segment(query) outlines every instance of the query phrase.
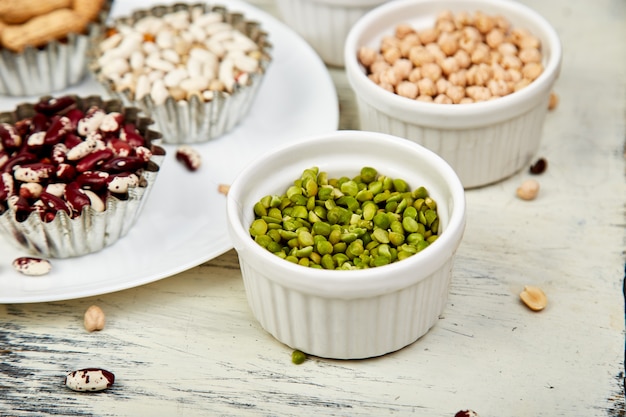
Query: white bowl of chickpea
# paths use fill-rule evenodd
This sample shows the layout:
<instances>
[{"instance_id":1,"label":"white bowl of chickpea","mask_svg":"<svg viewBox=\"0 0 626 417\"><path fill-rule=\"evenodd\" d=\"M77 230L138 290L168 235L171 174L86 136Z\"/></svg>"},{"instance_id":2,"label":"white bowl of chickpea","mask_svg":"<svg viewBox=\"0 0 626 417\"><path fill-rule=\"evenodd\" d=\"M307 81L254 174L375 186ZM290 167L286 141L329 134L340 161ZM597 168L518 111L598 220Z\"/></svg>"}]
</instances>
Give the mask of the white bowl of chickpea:
<instances>
[{"instance_id":1,"label":"white bowl of chickpea","mask_svg":"<svg viewBox=\"0 0 626 417\"><path fill-rule=\"evenodd\" d=\"M344 63L343 46L348 33L353 24L369 10L388 1L389 0L275 0L282 19L306 40L315 50L326 64L343 68Z\"/></svg>"},{"instance_id":2,"label":"white bowl of chickpea","mask_svg":"<svg viewBox=\"0 0 626 417\"><path fill-rule=\"evenodd\" d=\"M456 171L466 189L489 185L505 179L529 164L539 148L543 125L548 109L553 87L560 72L562 53L559 37L548 21L532 9L512 0L398 0L378 7L362 17L352 28L345 43L345 65L347 77L357 99L361 129L394 134L421 144L443 157Z\"/></svg>"},{"instance_id":3,"label":"white bowl of chickpea","mask_svg":"<svg viewBox=\"0 0 626 417\"><path fill-rule=\"evenodd\" d=\"M344 130L313 137L303 138L261 156L238 175L227 193L227 215L230 236L238 255L249 306L254 316L265 330L285 345L311 355L339 359L358 359L379 356L409 346L435 326L446 305L455 254L464 234L466 214L464 189L453 169L439 156L420 145L383 133ZM420 231L410 224L411 211L420 210L427 217L428 207L436 211L438 226ZM345 223L339 222L332 212L345 214ZM392 215L395 221L385 224L384 218ZM399 179L407 185L403 190L398 189ZM307 214L296 214L296 209L304 210ZM304 198L307 202L306 206L299 202Z\"/></svg>"}]
</instances>

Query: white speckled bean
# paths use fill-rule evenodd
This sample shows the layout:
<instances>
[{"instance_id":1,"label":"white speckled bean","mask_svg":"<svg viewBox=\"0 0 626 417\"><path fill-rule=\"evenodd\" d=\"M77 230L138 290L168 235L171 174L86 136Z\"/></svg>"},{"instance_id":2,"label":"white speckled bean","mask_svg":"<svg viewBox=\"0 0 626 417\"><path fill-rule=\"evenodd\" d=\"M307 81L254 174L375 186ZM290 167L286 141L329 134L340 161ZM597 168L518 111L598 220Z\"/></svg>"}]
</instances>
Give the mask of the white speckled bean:
<instances>
[{"instance_id":1,"label":"white speckled bean","mask_svg":"<svg viewBox=\"0 0 626 417\"><path fill-rule=\"evenodd\" d=\"M46 134L45 130L40 132L36 132L30 135L27 140L27 144L28 146L32 146L43 145L45 138Z\"/></svg>"},{"instance_id":2,"label":"white speckled bean","mask_svg":"<svg viewBox=\"0 0 626 417\"><path fill-rule=\"evenodd\" d=\"M126 193L129 187L133 187L137 186L139 182L138 178L135 174L131 174L126 176L116 176L109 182L108 187L109 191L116 193Z\"/></svg>"},{"instance_id":3,"label":"white speckled bean","mask_svg":"<svg viewBox=\"0 0 626 417\"><path fill-rule=\"evenodd\" d=\"M39 276L44 275L50 272L51 268L51 264L48 260L40 258L30 257L19 257L14 260L12 264L15 270L25 275L32 276Z\"/></svg>"},{"instance_id":4,"label":"white speckled bean","mask_svg":"<svg viewBox=\"0 0 626 417\"><path fill-rule=\"evenodd\" d=\"M75 391L88 392L102 391L110 387L114 384L115 377L113 373L102 369L94 368L87 368L68 373L65 378L64 384L69 388Z\"/></svg>"},{"instance_id":5,"label":"white speckled bean","mask_svg":"<svg viewBox=\"0 0 626 417\"><path fill-rule=\"evenodd\" d=\"M51 183L46 186L45 191L48 193L58 197L62 197L64 193L66 185L65 183Z\"/></svg>"},{"instance_id":6,"label":"white speckled bean","mask_svg":"<svg viewBox=\"0 0 626 417\"><path fill-rule=\"evenodd\" d=\"M66 158L71 161L75 161L81 159L90 153L96 150L97 144L97 140L92 136L88 136L85 140L67 151Z\"/></svg>"},{"instance_id":7,"label":"white speckled bean","mask_svg":"<svg viewBox=\"0 0 626 417\"><path fill-rule=\"evenodd\" d=\"M90 190L83 190L83 191L88 198L89 198L91 207L97 212L102 212L106 209L105 204L103 201L97 194Z\"/></svg>"}]
</instances>

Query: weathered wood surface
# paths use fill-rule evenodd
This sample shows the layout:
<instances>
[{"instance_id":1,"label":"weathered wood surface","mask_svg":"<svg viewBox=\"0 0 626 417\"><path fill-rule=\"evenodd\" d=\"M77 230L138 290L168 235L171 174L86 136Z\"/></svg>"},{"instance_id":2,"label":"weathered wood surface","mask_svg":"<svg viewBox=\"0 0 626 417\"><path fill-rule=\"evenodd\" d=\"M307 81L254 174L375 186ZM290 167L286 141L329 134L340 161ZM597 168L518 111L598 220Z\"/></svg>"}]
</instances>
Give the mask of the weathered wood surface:
<instances>
[{"instance_id":1,"label":"weathered wood surface","mask_svg":"<svg viewBox=\"0 0 626 417\"><path fill-rule=\"evenodd\" d=\"M234 251L176 276L130 290L82 299L46 303L0 305L0 415L128 416L133 415L193 416L197 415L280 416L303 415L370 416L397 415L452 416L461 409L472 409L485 416L624 416L624 204L626 200L624 145L626 130L626 4L623 0L525 1L553 23L561 36L565 53L561 75L555 89L561 104L547 117L540 154L549 160L549 170L540 177L541 197L529 203L515 199L515 189L527 175L524 171L494 186L468 192L468 227L457 258L448 306L438 323L427 335L409 347L380 358L357 361L339 361L311 358L299 367L290 363L291 350L264 332L249 311ZM65 372L86 367L101 367L116 373L115 387L99 394L82 394L67 390L62 384ZM340 128L359 128L352 94L341 70L331 69L341 104ZM525 284L539 285L546 291L550 305L541 313L532 313L519 302L518 294ZM82 327L82 313L91 304L99 304L107 314L107 326L102 332L88 333ZM256 5L276 13L271 0L254 0Z\"/></svg>"}]
</instances>

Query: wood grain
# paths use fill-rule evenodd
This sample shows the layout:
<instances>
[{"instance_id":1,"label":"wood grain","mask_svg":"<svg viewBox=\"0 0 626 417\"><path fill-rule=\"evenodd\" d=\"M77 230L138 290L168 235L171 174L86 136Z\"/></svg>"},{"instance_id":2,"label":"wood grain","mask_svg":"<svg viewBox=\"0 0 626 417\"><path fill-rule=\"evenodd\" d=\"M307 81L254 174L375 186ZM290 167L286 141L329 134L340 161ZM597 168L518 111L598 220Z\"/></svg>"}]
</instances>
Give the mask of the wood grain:
<instances>
[{"instance_id":1,"label":"wood grain","mask_svg":"<svg viewBox=\"0 0 626 417\"><path fill-rule=\"evenodd\" d=\"M625 209L626 193L624 149L626 134L626 43L626 4L623 0L524 1L552 22L561 36L565 53L562 72L555 89L560 98L559 106L547 116L540 153L550 164L541 178L540 198L529 203L515 198L515 188L530 175L525 171L495 185L467 192L468 214L467 229L457 257L447 308L435 327L415 344L383 357L357 361L337 361L311 357L302 365L291 364L291 350L271 337L257 323L248 308L236 254L232 250L214 260L164 280L125 291L88 298L47 303L0 305L0 416L62 415L67 416L308 416L452 416L461 409L473 409L482 416L624 416L624 334ZM65 373L85 367L102 367L117 375L113 388L97 394L74 393L62 386ZM359 128L355 99L341 69L331 68L341 107L340 129ZM530 312L517 297L526 284L538 285L548 294L549 306L541 313ZM87 333L82 326L83 311L95 303L107 313L106 327L100 332ZM250 2L276 14L272 0L255 0Z\"/></svg>"}]
</instances>

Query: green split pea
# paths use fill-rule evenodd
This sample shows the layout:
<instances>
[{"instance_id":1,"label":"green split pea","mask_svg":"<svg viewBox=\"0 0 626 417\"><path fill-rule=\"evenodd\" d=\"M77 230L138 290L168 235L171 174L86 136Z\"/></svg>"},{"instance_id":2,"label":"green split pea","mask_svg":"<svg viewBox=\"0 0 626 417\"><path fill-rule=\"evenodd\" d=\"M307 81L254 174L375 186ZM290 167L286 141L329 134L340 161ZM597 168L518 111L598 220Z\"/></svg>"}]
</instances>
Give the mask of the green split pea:
<instances>
[{"instance_id":1,"label":"green split pea","mask_svg":"<svg viewBox=\"0 0 626 417\"><path fill-rule=\"evenodd\" d=\"M314 268L329 269L361 269L385 265L404 259L421 251L437 239L439 228L437 205L423 186L412 191L406 181L381 175L373 167L363 167L356 177L328 178L327 172L320 172L317 166L303 171L302 175L289 186L283 195L267 195L254 205L255 218L249 229L250 234L258 244L287 261Z\"/></svg>"}]
</instances>

